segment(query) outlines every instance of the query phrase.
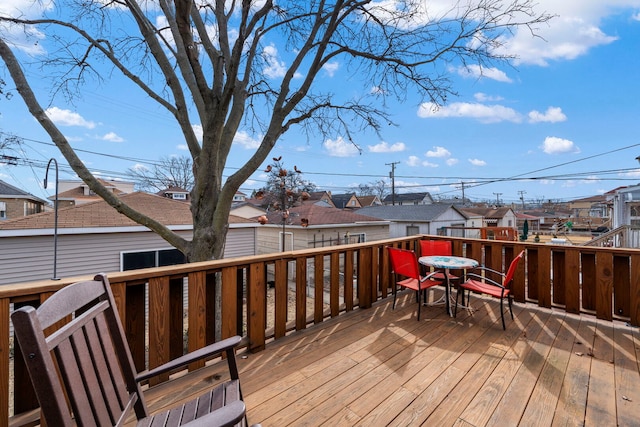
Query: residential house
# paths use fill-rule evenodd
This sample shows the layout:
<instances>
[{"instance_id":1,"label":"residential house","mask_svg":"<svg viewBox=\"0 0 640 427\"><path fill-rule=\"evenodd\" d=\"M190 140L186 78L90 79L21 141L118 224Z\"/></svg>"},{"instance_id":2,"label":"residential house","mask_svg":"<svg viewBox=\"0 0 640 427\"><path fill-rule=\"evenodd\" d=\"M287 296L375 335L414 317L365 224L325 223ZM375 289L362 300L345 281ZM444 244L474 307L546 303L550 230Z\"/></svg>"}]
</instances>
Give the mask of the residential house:
<instances>
[{"instance_id":1,"label":"residential house","mask_svg":"<svg viewBox=\"0 0 640 427\"><path fill-rule=\"evenodd\" d=\"M615 229L626 225L633 226L640 226L640 185L635 185L616 189L615 192L611 198L612 210L612 228Z\"/></svg>"},{"instance_id":2,"label":"residential house","mask_svg":"<svg viewBox=\"0 0 640 427\"><path fill-rule=\"evenodd\" d=\"M232 203L241 203L246 201L247 197L248 196L244 193L240 191L236 191L232 200Z\"/></svg>"},{"instance_id":3,"label":"residential house","mask_svg":"<svg viewBox=\"0 0 640 427\"><path fill-rule=\"evenodd\" d=\"M308 192L309 196L308 202L314 202L323 201L334 207L336 207L333 202L332 199L332 193L329 191L316 191L312 192Z\"/></svg>"},{"instance_id":4,"label":"residential house","mask_svg":"<svg viewBox=\"0 0 640 427\"><path fill-rule=\"evenodd\" d=\"M345 194L331 194L331 199L335 207L339 209L356 209L362 207L361 203L359 199L355 193L349 193Z\"/></svg>"},{"instance_id":5,"label":"residential house","mask_svg":"<svg viewBox=\"0 0 640 427\"><path fill-rule=\"evenodd\" d=\"M87 184L82 181L74 180L60 180L58 183L58 208L79 205L96 201L103 200L89 188ZM109 190L119 196L126 194L134 193L134 182L117 181L115 180L110 181L99 179L100 182ZM55 195L49 197L50 201L55 201Z\"/></svg>"},{"instance_id":6,"label":"residential house","mask_svg":"<svg viewBox=\"0 0 640 427\"><path fill-rule=\"evenodd\" d=\"M482 224L477 225L480 227L511 227L515 228L517 225L517 220L515 212L509 207L489 208L475 207L466 207L460 208L466 215L470 216L477 215L482 217Z\"/></svg>"},{"instance_id":7,"label":"residential house","mask_svg":"<svg viewBox=\"0 0 640 427\"><path fill-rule=\"evenodd\" d=\"M58 213L56 276L63 277L94 274L101 271L107 272L173 264L185 261L184 257L157 234L131 220L101 200L60 209ZM0 284L5 284L52 278L54 263L54 212L46 212L18 219L0 222ZM158 221L186 239L191 239L193 232L192 217L189 204L151 194L137 192L121 196L122 200L135 209ZM257 222L230 215L224 257L254 255Z\"/></svg>"},{"instance_id":8,"label":"residential house","mask_svg":"<svg viewBox=\"0 0 640 427\"><path fill-rule=\"evenodd\" d=\"M157 195L179 201L190 202L190 192L182 187L172 186L158 192Z\"/></svg>"},{"instance_id":9,"label":"residential house","mask_svg":"<svg viewBox=\"0 0 640 427\"><path fill-rule=\"evenodd\" d=\"M467 219L463 212L453 205L434 203L436 204L410 205L384 206L378 206L364 207L356 211L356 213L390 221L389 228L389 238L403 237L418 234L447 235L447 227L456 227L456 229L450 229L448 235L457 236L461 235Z\"/></svg>"},{"instance_id":10,"label":"residential house","mask_svg":"<svg viewBox=\"0 0 640 427\"><path fill-rule=\"evenodd\" d=\"M361 207L374 206L379 206L383 205L382 201L380 199L377 195L371 195L369 196L359 196L357 197L360 203Z\"/></svg>"},{"instance_id":11,"label":"residential house","mask_svg":"<svg viewBox=\"0 0 640 427\"><path fill-rule=\"evenodd\" d=\"M288 209L288 216L280 212L271 212L267 215L268 223L257 228L257 254L262 254L282 251L284 241L284 250L288 251L293 250L330 246L338 244L358 243L389 238L389 225L388 221L356 213L350 210L342 210L329 205L323 201L313 203L308 203Z\"/></svg>"},{"instance_id":12,"label":"residential house","mask_svg":"<svg viewBox=\"0 0 640 427\"><path fill-rule=\"evenodd\" d=\"M432 197L428 192L421 192L419 193L408 193L394 194L388 195L384 198L383 203L385 205L423 205L435 203Z\"/></svg>"},{"instance_id":13,"label":"residential house","mask_svg":"<svg viewBox=\"0 0 640 427\"><path fill-rule=\"evenodd\" d=\"M35 196L9 184L0 180L0 220L9 220L24 217L30 215L39 213L44 211L47 202Z\"/></svg>"}]
</instances>

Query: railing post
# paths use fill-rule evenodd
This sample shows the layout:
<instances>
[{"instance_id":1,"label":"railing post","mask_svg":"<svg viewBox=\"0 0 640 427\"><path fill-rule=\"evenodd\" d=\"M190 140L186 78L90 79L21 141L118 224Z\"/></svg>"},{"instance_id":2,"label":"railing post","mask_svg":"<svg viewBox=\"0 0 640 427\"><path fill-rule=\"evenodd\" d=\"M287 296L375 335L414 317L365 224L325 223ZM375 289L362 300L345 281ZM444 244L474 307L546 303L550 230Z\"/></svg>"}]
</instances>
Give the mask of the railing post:
<instances>
[{"instance_id":1,"label":"railing post","mask_svg":"<svg viewBox=\"0 0 640 427\"><path fill-rule=\"evenodd\" d=\"M631 272L630 295L631 302L630 307L630 322L632 326L640 326L640 254L633 254L631 257Z\"/></svg>"},{"instance_id":2,"label":"railing post","mask_svg":"<svg viewBox=\"0 0 640 427\"><path fill-rule=\"evenodd\" d=\"M612 311L613 271L613 255L609 252L596 252L596 315L599 319L612 320Z\"/></svg>"},{"instance_id":3,"label":"railing post","mask_svg":"<svg viewBox=\"0 0 640 427\"><path fill-rule=\"evenodd\" d=\"M0 301L0 355L6 355L0 362L0 396L7 396L0 403L0 420L8 420L9 416L9 380L10 376L9 365L9 353L10 329L9 325L10 307L10 298L2 298ZM22 358L18 351L14 339L14 368L18 358L22 363ZM16 395L14 391L14 400ZM14 381L14 389L16 388Z\"/></svg>"},{"instance_id":4,"label":"railing post","mask_svg":"<svg viewBox=\"0 0 640 427\"><path fill-rule=\"evenodd\" d=\"M372 247L363 248L358 251L358 284L359 304L360 308L369 308L372 306L373 298L373 289L375 289L375 284L373 283L372 270Z\"/></svg>"},{"instance_id":5,"label":"railing post","mask_svg":"<svg viewBox=\"0 0 640 427\"><path fill-rule=\"evenodd\" d=\"M275 339L280 338L285 336L286 332L286 326L288 310L288 261L285 259L280 259L275 262L275 308L274 318L275 320L274 328Z\"/></svg>"},{"instance_id":6,"label":"railing post","mask_svg":"<svg viewBox=\"0 0 640 427\"><path fill-rule=\"evenodd\" d=\"M296 330L301 330L306 328L307 318L307 314L306 310L307 304L307 257L300 257L296 259Z\"/></svg>"},{"instance_id":7,"label":"railing post","mask_svg":"<svg viewBox=\"0 0 640 427\"><path fill-rule=\"evenodd\" d=\"M206 271L200 271L198 272L192 272L188 274L188 351L191 352L203 348L206 344L206 306L207 302L206 297ZM204 366L204 360L189 365L189 370L194 370Z\"/></svg>"},{"instance_id":8,"label":"railing post","mask_svg":"<svg viewBox=\"0 0 640 427\"><path fill-rule=\"evenodd\" d=\"M574 313L580 313L581 290L580 281L580 253L579 249L571 247L566 250L564 259L565 291L565 308L567 312Z\"/></svg>"},{"instance_id":9,"label":"railing post","mask_svg":"<svg viewBox=\"0 0 640 427\"><path fill-rule=\"evenodd\" d=\"M262 351L265 347L265 331L266 327L265 314L266 289L265 270L265 263L254 263L249 265L248 274L248 299L247 297L249 350L252 352Z\"/></svg>"},{"instance_id":10,"label":"railing post","mask_svg":"<svg viewBox=\"0 0 640 427\"><path fill-rule=\"evenodd\" d=\"M148 360L149 358L149 368L151 369L166 363L170 360L170 318L171 314L170 303L170 284L168 276L150 278L148 291L149 297L149 317L148 321L149 349ZM150 384L154 385L164 381L168 380L168 374L164 374L150 380Z\"/></svg>"}]
</instances>

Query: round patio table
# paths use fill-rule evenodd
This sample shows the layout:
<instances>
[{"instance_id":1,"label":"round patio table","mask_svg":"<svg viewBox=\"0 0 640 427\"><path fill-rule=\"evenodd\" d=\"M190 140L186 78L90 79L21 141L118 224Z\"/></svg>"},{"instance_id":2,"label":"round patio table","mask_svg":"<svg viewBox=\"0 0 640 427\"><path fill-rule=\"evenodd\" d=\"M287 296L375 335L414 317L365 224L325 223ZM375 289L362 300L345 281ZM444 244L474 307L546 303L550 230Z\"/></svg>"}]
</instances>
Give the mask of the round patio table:
<instances>
[{"instance_id":1,"label":"round patio table","mask_svg":"<svg viewBox=\"0 0 640 427\"><path fill-rule=\"evenodd\" d=\"M436 255L434 256L425 256L419 258L419 263L427 266L445 270L458 269L468 269L477 267L480 263L473 259L464 257L447 255ZM454 317L451 308L451 286L449 276L449 274L446 274L445 289L445 308L450 317Z\"/></svg>"}]
</instances>

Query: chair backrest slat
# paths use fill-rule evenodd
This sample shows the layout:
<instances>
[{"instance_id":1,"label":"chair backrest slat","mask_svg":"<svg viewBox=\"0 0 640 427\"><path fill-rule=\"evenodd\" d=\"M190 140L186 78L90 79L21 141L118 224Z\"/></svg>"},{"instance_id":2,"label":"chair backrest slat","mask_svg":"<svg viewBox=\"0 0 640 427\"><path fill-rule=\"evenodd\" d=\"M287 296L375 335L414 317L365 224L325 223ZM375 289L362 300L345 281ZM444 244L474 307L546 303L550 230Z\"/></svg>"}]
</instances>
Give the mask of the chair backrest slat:
<instances>
[{"instance_id":1,"label":"chair backrest slat","mask_svg":"<svg viewBox=\"0 0 640 427\"><path fill-rule=\"evenodd\" d=\"M410 250L388 247L392 270L395 274L420 280L419 266L417 260L416 254Z\"/></svg>"},{"instance_id":2,"label":"chair backrest slat","mask_svg":"<svg viewBox=\"0 0 640 427\"><path fill-rule=\"evenodd\" d=\"M508 287L509 287L512 281L519 262L523 257L524 255L524 250L523 250L513 259L508 269L503 282L503 286Z\"/></svg>"},{"instance_id":3,"label":"chair backrest slat","mask_svg":"<svg viewBox=\"0 0 640 427\"><path fill-rule=\"evenodd\" d=\"M141 390L135 379L136 373L106 276L98 274L93 281L79 282L61 289L48 299L36 310L31 307L23 307L11 314L17 337L45 419L48 425L115 425L124 421L127 417L125 412L134 406L138 415L146 415L147 411L141 396ZM69 321L57 330L45 335L45 329L51 325L53 330L65 319Z\"/></svg>"},{"instance_id":4,"label":"chair backrest slat","mask_svg":"<svg viewBox=\"0 0 640 427\"><path fill-rule=\"evenodd\" d=\"M422 239L424 240L420 240L421 256L427 256L444 255L442 256L452 255L452 246L451 241L447 240L426 240Z\"/></svg>"}]
</instances>

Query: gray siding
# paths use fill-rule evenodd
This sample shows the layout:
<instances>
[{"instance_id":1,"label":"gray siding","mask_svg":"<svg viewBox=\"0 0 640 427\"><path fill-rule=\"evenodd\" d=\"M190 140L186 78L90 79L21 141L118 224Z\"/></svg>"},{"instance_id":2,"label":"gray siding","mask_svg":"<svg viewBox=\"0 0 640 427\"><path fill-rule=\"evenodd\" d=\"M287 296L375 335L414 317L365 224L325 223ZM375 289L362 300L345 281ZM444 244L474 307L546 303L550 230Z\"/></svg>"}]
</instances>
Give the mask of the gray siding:
<instances>
[{"instance_id":1,"label":"gray siding","mask_svg":"<svg viewBox=\"0 0 640 427\"><path fill-rule=\"evenodd\" d=\"M58 235L57 276L64 277L95 274L99 272L112 272L121 270L121 253L149 250L170 249L170 245L153 232L133 232L126 233ZM0 285L48 279L53 277L53 236L35 236L33 237L0 237ZM252 255L255 253L254 234L253 228L229 229L225 251L225 257ZM192 231L182 231L177 233L190 240Z\"/></svg>"}]
</instances>

